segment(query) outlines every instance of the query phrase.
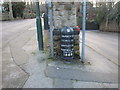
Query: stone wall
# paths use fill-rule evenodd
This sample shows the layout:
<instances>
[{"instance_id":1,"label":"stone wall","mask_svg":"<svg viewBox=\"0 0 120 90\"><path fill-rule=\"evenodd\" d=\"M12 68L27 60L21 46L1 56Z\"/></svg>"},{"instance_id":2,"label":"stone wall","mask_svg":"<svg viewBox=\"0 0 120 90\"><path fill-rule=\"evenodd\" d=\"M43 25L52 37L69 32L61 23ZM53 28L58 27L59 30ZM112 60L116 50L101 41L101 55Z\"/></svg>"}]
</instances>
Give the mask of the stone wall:
<instances>
[{"instance_id":1,"label":"stone wall","mask_svg":"<svg viewBox=\"0 0 120 90\"><path fill-rule=\"evenodd\" d=\"M58 56L60 56L60 29L64 27L64 26L68 26L75 27L77 23L76 20L76 8L75 3L69 2L63 2L65 3L61 2L55 2L51 3L53 4L53 23L54 29L53 33L54 33L53 37L54 43L54 54ZM75 58L80 58L79 49L79 35L74 35L75 44L74 48L75 52Z\"/></svg>"},{"instance_id":2,"label":"stone wall","mask_svg":"<svg viewBox=\"0 0 120 90\"><path fill-rule=\"evenodd\" d=\"M53 22L54 28L61 28L65 26L76 26L76 8L74 3L70 3L66 2L65 3L61 2L57 3L59 2L54 2L53 5Z\"/></svg>"},{"instance_id":3,"label":"stone wall","mask_svg":"<svg viewBox=\"0 0 120 90\"><path fill-rule=\"evenodd\" d=\"M102 22L100 26L100 31L104 31L109 32L107 31L112 32L120 32L120 22L119 25L114 21L113 22L109 22L107 26L106 27L106 22Z\"/></svg>"},{"instance_id":4,"label":"stone wall","mask_svg":"<svg viewBox=\"0 0 120 90\"><path fill-rule=\"evenodd\" d=\"M0 20L9 20L9 13L7 12L3 13L0 13Z\"/></svg>"}]
</instances>

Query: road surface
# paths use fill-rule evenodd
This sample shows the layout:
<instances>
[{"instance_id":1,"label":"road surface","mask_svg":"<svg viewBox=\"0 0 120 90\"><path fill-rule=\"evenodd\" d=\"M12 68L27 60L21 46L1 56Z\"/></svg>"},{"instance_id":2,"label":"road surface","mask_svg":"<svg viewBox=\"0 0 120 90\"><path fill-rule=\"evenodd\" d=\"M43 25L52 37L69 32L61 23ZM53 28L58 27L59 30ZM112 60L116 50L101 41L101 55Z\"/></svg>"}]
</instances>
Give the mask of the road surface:
<instances>
[{"instance_id":1,"label":"road surface","mask_svg":"<svg viewBox=\"0 0 120 90\"><path fill-rule=\"evenodd\" d=\"M1 24L2 22L2 31L0 31L0 34L2 34L2 52L3 56L2 61L3 65L2 63L3 77L2 76L3 81L3 87L22 87L25 82L28 78L28 75L19 67L17 67L29 62L27 60L30 58L24 53L26 52L22 49L26 42L30 40L32 37L32 36L36 34L36 30L35 28L36 24L35 23L35 19L25 19L27 20L22 20L8 21L0 22ZM118 64L118 34L116 33L105 32L93 31L86 31L86 45L93 49L95 51L107 58L110 61L115 64ZM85 50L87 50L86 48Z\"/></svg>"},{"instance_id":2,"label":"road surface","mask_svg":"<svg viewBox=\"0 0 120 90\"><path fill-rule=\"evenodd\" d=\"M28 78L28 74L21 69L20 66L21 65L22 65L28 62L29 58L25 51L24 51L22 47L34 36L32 35L36 35L36 31L35 26L36 24L35 19L24 19L26 20L22 20L6 21L0 22L0 25L2 22L2 30L0 32L1 36L2 35L0 40L1 44L2 44L0 50L2 54L2 60L0 64L0 65L2 68L2 72L0 72L0 76L2 76L2 84L0 84L4 88L17 88L15 87L19 88L23 87L23 86L25 82ZM1 65L2 63L2 67Z\"/></svg>"},{"instance_id":3,"label":"road surface","mask_svg":"<svg viewBox=\"0 0 120 90\"><path fill-rule=\"evenodd\" d=\"M2 46L4 47L6 43L10 41L10 40L15 38L21 34L25 32L24 31L28 30L30 27L34 27L35 25L35 19L27 19L25 20L20 20L10 21L6 21L0 22L1 24L2 22Z\"/></svg>"},{"instance_id":4,"label":"road surface","mask_svg":"<svg viewBox=\"0 0 120 90\"><path fill-rule=\"evenodd\" d=\"M85 36L86 39L85 44L90 47L96 51L100 54L104 56L109 60L115 64L117 65L118 63L118 33L111 32L107 32L93 31L86 31L86 38ZM79 34L82 35L82 34L83 33Z\"/></svg>"}]
</instances>

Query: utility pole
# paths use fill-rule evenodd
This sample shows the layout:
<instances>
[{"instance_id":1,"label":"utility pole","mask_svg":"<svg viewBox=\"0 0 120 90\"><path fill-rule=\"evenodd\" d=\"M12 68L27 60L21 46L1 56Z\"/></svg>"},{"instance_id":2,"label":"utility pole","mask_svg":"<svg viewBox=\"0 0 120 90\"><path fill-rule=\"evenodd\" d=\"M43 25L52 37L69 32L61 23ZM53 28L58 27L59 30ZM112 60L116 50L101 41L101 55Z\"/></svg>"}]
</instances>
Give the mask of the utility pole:
<instances>
[{"instance_id":1,"label":"utility pole","mask_svg":"<svg viewBox=\"0 0 120 90\"><path fill-rule=\"evenodd\" d=\"M39 2L38 0L36 2L36 20L37 28L37 32L38 44L39 50L43 50L43 40L42 27L40 15L40 11Z\"/></svg>"},{"instance_id":2,"label":"utility pole","mask_svg":"<svg viewBox=\"0 0 120 90\"><path fill-rule=\"evenodd\" d=\"M85 61L85 36L86 24L86 0L84 0L83 5L83 16L82 29L82 63L86 62Z\"/></svg>"},{"instance_id":3,"label":"utility pole","mask_svg":"<svg viewBox=\"0 0 120 90\"><path fill-rule=\"evenodd\" d=\"M10 20L11 20L15 19L13 17L12 5L11 0L9 0L9 14Z\"/></svg>"},{"instance_id":4,"label":"utility pole","mask_svg":"<svg viewBox=\"0 0 120 90\"><path fill-rule=\"evenodd\" d=\"M48 12L49 10L48 14L50 18L49 22L50 20L50 45L51 53L51 57L54 57L54 53L53 42L53 25L52 18L53 20L52 13L52 7L51 0L47 0L48 6L48 10L49 8Z\"/></svg>"}]
</instances>

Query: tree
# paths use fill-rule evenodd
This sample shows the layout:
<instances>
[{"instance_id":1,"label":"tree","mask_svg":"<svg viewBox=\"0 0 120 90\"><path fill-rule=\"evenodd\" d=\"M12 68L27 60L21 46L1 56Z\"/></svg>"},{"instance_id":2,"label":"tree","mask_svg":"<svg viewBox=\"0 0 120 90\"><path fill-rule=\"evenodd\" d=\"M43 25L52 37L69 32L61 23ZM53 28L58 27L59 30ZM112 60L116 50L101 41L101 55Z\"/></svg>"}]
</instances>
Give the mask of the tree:
<instances>
[{"instance_id":1,"label":"tree","mask_svg":"<svg viewBox=\"0 0 120 90\"><path fill-rule=\"evenodd\" d=\"M26 7L25 2L10 2L12 3L12 7L13 11L12 9L13 13L13 16L14 18L19 17L23 17L23 12L25 8ZM2 5L5 9L5 10L9 12L9 4L10 3L6 2Z\"/></svg>"},{"instance_id":2,"label":"tree","mask_svg":"<svg viewBox=\"0 0 120 90\"><path fill-rule=\"evenodd\" d=\"M120 8L120 1L118 2L114 5L114 3L112 2L106 2L108 3L105 2L99 5L100 6L96 8L96 15L97 13L96 19L99 24L104 21L107 22L115 21L115 22L119 23L120 19L119 16L120 18L120 10L119 12Z\"/></svg>"},{"instance_id":3,"label":"tree","mask_svg":"<svg viewBox=\"0 0 120 90\"><path fill-rule=\"evenodd\" d=\"M23 17L23 12L25 8L25 2L12 2L13 14L13 16L14 18L19 17Z\"/></svg>"},{"instance_id":4,"label":"tree","mask_svg":"<svg viewBox=\"0 0 120 90\"><path fill-rule=\"evenodd\" d=\"M114 21L118 23L120 23L120 1L116 3L113 8L110 12L108 18L110 21Z\"/></svg>"},{"instance_id":5,"label":"tree","mask_svg":"<svg viewBox=\"0 0 120 90\"><path fill-rule=\"evenodd\" d=\"M102 3L100 3L99 7L96 7L96 20L99 24L103 21L106 20L106 15L107 17L108 10L105 3L100 4Z\"/></svg>"}]
</instances>

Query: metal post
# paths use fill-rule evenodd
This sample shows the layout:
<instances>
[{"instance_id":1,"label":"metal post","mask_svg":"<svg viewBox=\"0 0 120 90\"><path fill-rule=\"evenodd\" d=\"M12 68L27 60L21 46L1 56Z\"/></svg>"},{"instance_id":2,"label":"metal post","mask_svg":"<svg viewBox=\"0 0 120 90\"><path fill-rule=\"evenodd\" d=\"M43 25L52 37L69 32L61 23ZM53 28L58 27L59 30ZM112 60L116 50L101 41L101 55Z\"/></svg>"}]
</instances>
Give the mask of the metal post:
<instances>
[{"instance_id":1,"label":"metal post","mask_svg":"<svg viewBox=\"0 0 120 90\"><path fill-rule=\"evenodd\" d=\"M85 35L86 23L86 0L84 0L83 5L83 16L82 29L82 63L84 63L85 59Z\"/></svg>"},{"instance_id":2,"label":"metal post","mask_svg":"<svg viewBox=\"0 0 120 90\"><path fill-rule=\"evenodd\" d=\"M55 56L54 55L53 40L53 28L52 15L52 9L51 0L47 0L50 1L48 3L49 13L50 21L49 19L50 23L50 45L51 53L51 57Z\"/></svg>"},{"instance_id":3,"label":"metal post","mask_svg":"<svg viewBox=\"0 0 120 90\"><path fill-rule=\"evenodd\" d=\"M37 28L37 32L38 44L39 50L43 50L43 40L42 27L40 15L40 11L39 2L38 0L36 2L36 20Z\"/></svg>"}]
</instances>

